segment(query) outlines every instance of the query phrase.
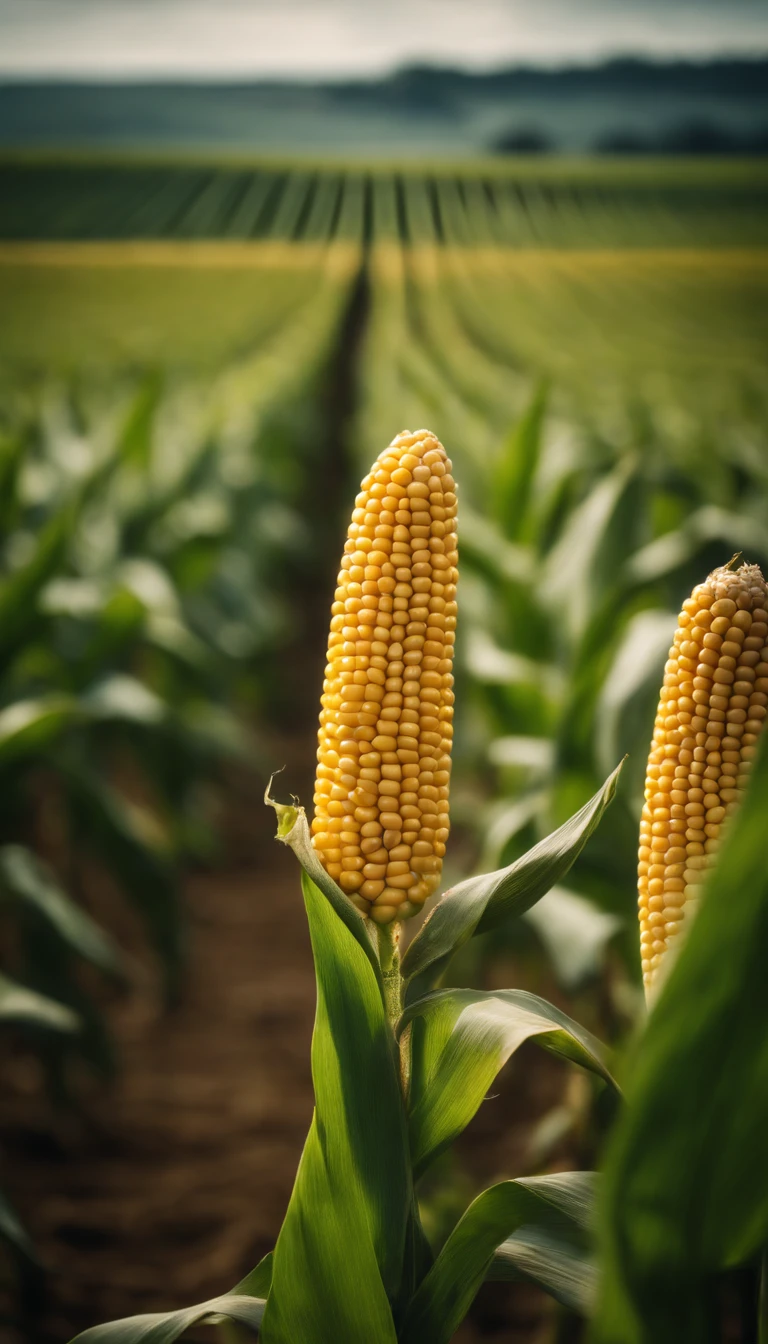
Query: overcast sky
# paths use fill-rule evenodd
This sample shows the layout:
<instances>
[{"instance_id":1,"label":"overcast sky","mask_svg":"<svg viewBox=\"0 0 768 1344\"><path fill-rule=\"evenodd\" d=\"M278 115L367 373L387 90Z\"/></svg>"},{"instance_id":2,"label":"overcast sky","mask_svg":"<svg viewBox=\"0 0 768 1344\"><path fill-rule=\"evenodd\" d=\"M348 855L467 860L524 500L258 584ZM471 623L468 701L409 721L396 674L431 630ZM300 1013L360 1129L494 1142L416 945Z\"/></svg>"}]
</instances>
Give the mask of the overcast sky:
<instances>
[{"instance_id":1,"label":"overcast sky","mask_svg":"<svg viewBox=\"0 0 768 1344\"><path fill-rule=\"evenodd\" d=\"M0 75L44 74L119 77L142 75L217 76L313 76L370 74L417 61L481 68L517 61L556 63L630 51L667 55L703 55L725 51L768 51L768 3L764 0L386 0L386 4L370 0L251 0L0 0Z\"/></svg>"}]
</instances>

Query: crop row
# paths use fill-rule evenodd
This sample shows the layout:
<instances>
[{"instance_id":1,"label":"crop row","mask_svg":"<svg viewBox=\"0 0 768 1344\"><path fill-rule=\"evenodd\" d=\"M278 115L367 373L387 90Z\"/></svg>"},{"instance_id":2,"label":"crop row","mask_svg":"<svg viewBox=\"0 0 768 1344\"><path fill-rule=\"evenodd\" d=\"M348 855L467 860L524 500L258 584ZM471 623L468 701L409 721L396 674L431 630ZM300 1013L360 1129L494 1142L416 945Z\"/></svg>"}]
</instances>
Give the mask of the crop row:
<instances>
[{"instance_id":1,"label":"crop row","mask_svg":"<svg viewBox=\"0 0 768 1344\"><path fill-rule=\"evenodd\" d=\"M676 245L696 240L699 245L752 244L765 241L768 188L762 175L705 180L653 176L562 176L506 173L404 172L269 167L233 168L154 163L97 164L80 161L47 163L9 160L0 165L0 238L233 238L272 238L313 242L339 237L360 241L391 238L402 242L515 247L545 246L578 247L634 245Z\"/></svg>"}]
</instances>

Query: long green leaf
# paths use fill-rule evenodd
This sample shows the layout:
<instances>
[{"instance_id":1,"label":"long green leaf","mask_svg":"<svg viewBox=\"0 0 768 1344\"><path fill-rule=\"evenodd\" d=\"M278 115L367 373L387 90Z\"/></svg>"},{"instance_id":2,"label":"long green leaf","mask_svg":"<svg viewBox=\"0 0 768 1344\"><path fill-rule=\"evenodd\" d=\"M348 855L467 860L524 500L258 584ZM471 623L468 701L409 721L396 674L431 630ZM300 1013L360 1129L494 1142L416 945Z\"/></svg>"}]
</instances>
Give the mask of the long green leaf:
<instances>
[{"instance_id":1,"label":"long green leaf","mask_svg":"<svg viewBox=\"0 0 768 1344\"><path fill-rule=\"evenodd\" d=\"M507 868L467 879L445 893L409 947L403 961L403 975L409 979L407 1002L412 1003L436 984L455 952L474 934L487 932L521 915L565 875L596 828L605 810L614 797L621 766L619 765L589 802L562 826Z\"/></svg>"},{"instance_id":2,"label":"long green leaf","mask_svg":"<svg viewBox=\"0 0 768 1344\"><path fill-rule=\"evenodd\" d=\"M411 1005L402 1017L401 1027L421 1016L423 1024L412 1080L412 1107L409 1123L411 1150L415 1175L420 1175L432 1160L460 1134L479 1108L492 1081L513 1053L530 1038L548 1051L591 1070L615 1087L607 1062L608 1050L592 1035L551 1004L527 991L485 991L450 989L431 994Z\"/></svg>"},{"instance_id":3,"label":"long green leaf","mask_svg":"<svg viewBox=\"0 0 768 1344\"><path fill-rule=\"evenodd\" d=\"M695 922L626 1067L628 1106L616 1129L607 1160L606 1204L603 1225L604 1292L594 1339L604 1344L695 1344L708 1339L707 1276L722 1267L745 1262L768 1243L768 976L765 971L768 935L768 741L764 738L747 796L730 825L716 865L706 885Z\"/></svg>"},{"instance_id":4,"label":"long green leaf","mask_svg":"<svg viewBox=\"0 0 768 1344\"><path fill-rule=\"evenodd\" d=\"M223 1317L251 1328L254 1332L258 1332L263 1317L265 1304L262 1299L245 1295L226 1294L193 1306L165 1313L141 1314L86 1329L72 1340L70 1344L171 1344L193 1326L202 1323L213 1323Z\"/></svg>"},{"instance_id":5,"label":"long green leaf","mask_svg":"<svg viewBox=\"0 0 768 1344\"><path fill-rule=\"evenodd\" d=\"M592 1220L594 1177L592 1173L575 1172L505 1181L483 1192L470 1206L447 1241L434 1265L415 1294L400 1335L400 1344L447 1344L463 1319L492 1264L497 1250L508 1238L521 1229L537 1229L557 1236L563 1245L571 1241L575 1249L573 1271L575 1275L587 1244L586 1231ZM540 1282L546 1286L546 1255L542 1254ZM535 1261L535 1251L530 1244L529 1263Z\"/></svg>"},{"instance_id":6,"label":"long green leaf","mask_svg":"<svg viewBox=\"0 0 768 1344\"><path fill-rule=\"evenodd\" d=\"M636 475L636 466L631 458L624 458L608 474L599 479L583 502L572 511L559 538L547 555L541 587L543 595L556 611L571 642L576 643L583 634L603 592L615 582L619 563L624 560L627 546L631 546L631 533L627 526L626 512L637 512L637 506L629 487Z\"/></svg>"},{"instance_id":7,"label":"long green leaf","mask_svg":"<svg viewBox=\"0 0 768 1344\"><path fill-rule=\"evenodd\" d=\"M328 898L304 872L302 882L317 975L318 1003L311 1057L316 1107L287 1214L274 1251L272 1285L264 1320L264 1344L357 1344L364 1340L393 1344L396 1336L391 1304L397 1300L405 1272L406 1229L413 1198L405 1121L396 1066L396 1052L379 985L364 945Z\"/></svg>"},{"instance_id":8,"label":"long green leaf","mask_svg":"<svg viewBox=\"0 0 768 1344\"><path fill-rule=\"evenodd\" d=\"M0 848L0 903L3 899L21 903L42 917L46 922L68 946L109 974L115 974L119 971L120 957L116 945L88 914L77 906L62 889L47 866L30 851L21 846L9 845Z\"/></svg>"}]
</instances>

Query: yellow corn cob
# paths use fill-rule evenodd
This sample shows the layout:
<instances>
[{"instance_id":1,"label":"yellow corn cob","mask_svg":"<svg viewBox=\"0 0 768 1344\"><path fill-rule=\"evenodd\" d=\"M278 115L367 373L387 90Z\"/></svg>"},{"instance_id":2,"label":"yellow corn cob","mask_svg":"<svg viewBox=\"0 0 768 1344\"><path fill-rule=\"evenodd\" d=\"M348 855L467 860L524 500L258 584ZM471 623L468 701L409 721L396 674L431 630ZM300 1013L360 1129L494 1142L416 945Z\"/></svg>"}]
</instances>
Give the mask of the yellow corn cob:
<instances>
[{"instance_id":1,"label":"yellow corn cob","mask_svg":"<svg viewBox=\"0 0 768 1344\"><path fill-rule=\"evenodd\" d=\"M414 915L438 885L449 828L449 787L453 705L452 659L456 620L456 496L450 461L438 440L426 430L401 433L380 455L363 481L352 516L333 605L321 709L312 842L325 868L363 913L382 925Z\"/></svg>"},{"instance_id":2,"label":"yellow corn cob","mask_svg":"<svg viewBox=\"0 0 768 1344\"><path fill-rule=\"evenodd\" d=\"M727 567L715 569L683 605L666 668L649 759L640 832L638 883L642 967L646 993L653 985L666 950L695 913L704 878L719 845L722 825L742 796L768 705L768 587L758 566L744 564L736 572Z\"/></svg>"}]
</instances>

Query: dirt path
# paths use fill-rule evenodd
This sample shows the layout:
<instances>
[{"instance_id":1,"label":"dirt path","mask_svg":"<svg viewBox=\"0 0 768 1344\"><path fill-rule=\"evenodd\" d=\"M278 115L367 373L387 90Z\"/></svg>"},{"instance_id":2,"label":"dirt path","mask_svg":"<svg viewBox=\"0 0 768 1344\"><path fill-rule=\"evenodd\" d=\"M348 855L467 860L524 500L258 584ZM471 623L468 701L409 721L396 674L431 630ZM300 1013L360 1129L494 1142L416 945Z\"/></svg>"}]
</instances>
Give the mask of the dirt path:
<instances>
[{"instance_id":1,"label":"dirt path","mask_svg":"<svg viewBox=\"0 0 768 1344\"><path fill-rule=\"evenodd\" d=\"M272 1246L283 1213L313 1106L308 1055L314 1009L313 974L300 892L287 865L270 855L273 867L254 873L198 877L189 882L191 964L182 1006L163 1015L148 987L119 1007L114 1019L123 1065L118 1082L94 1109L94 1128L67 1138L50 1127L46 1109L23 1096L12 1097L2 1124L8 1184L51 1273L50 1301L41 1338L60 1344L77 1329L113 1316L191 1303L227 1289Z\"/></svg>"}]
</instances>

